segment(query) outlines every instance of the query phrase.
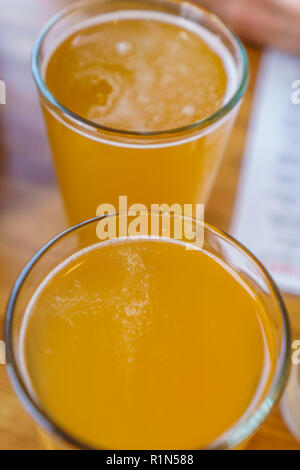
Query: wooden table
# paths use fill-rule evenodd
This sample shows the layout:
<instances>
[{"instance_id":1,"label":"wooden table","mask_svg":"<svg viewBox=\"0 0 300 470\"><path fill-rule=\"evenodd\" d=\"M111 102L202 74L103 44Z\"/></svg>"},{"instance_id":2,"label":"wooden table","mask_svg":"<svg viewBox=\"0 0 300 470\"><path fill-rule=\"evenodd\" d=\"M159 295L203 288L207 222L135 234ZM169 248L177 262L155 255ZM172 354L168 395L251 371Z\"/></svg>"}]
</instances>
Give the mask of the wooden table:
<instances>
[{"instance_id":1,"label":"wooden table","mask_svg":"<svg viewBox=\"0 0 300 470\"><path fill-rule=\"evenodd\" d=\"M69 3L68 0L11 0L0 7L0 78L7 83L7 105L0 105L0 300L0 337L1 339L5 307L11 287L20 270L25 263L41 245L64 228L64 219L59 196L55 181L36 92L30 71L29 62L31 47L40 27L49 16L63 5ZM223 229L228 230L233 204L250 110L256 72L259 64L260 51L249 47L252 76L251 83L243 106L232 136L228 150L206 214L206 219L211 223ZM0 449L38 449L38 444L32 424L14 394L8 380L5 367L0 365ZM254 437L249 444L250 449L300 449L300 446L289 433L280 416L277 408ZM287 296L285 298L290 314L295 337L300 337L300 299Z\"/></svg>"}]
</instances>

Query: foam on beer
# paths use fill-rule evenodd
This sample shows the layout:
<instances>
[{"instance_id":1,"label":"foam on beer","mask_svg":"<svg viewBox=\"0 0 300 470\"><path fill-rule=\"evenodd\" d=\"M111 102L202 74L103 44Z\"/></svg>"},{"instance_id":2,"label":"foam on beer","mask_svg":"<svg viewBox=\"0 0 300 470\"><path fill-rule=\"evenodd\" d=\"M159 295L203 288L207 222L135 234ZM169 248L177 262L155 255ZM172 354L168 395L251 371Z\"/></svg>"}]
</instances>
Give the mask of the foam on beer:
<instances>
[{"instance_id":1,"label":"foam on beer","mask_svg":"<svg viewBox=\"0 0 300 470\"><path fill-rule=\"evenodd\" d=\"M191 124L212 114L210 107L205 110L206 96L201 97L202 90L200 81L179 87L184 80L189 80L194 68L196 73L201 64L191 60L187 67L184 63L184 57L179 57L184 51L188 51L188 42L195 40L195 34L221 59L226 73L226 88L222 97L215 95L218 101L216 111L231 99L236 90L238 81L238 70L229 51L220 38L203 27L187 19L166 13L150 11L137 11L133 10L104 14L83 22L71 28L59 38L50 51L43 65L43 75L47 78L47 68L56 49L65 41L72 37L70 51L80 54L80 67L74 79L85 83L87 87L100 87L99 100L91 104L84 117L99 124L113 128L142 131L149 131L169 129ZM114 42L114 49L122 64L125 64L124 75L127 81L122 81L119 74L99 64L101 57L99 57L99 63L90 67L92 61L88 51L88 46L94 47L98 42L105 46L106 39L101 32L92 31L86 35L87 28L108 24L118 21L119 26L123 20L139 20L150 21L153 34L153 41L149 42L149 31L144 43L139 36L139 47L148 54L158 55L154 59L156 70L144 59L130 39L123 37L117 39L109 37L109 43ZM159 41L164 42L164 31L158 27L162 23L182 28L178 33L178 40L169 43L167 51L159 50ZM210 100L214 100L214 83L212 79L210 85L204 84L204 91L211 95ZM132 88L128 84L128 75L134 77ZM166 103L169 99L169 108L166 112ZM174 75L179 78L174 83ZM201 104L205 107L200 110ZM192 78L197 80L197 75ZM166 65L170 65L170 71Z\"/></svg>"}]
</instances>

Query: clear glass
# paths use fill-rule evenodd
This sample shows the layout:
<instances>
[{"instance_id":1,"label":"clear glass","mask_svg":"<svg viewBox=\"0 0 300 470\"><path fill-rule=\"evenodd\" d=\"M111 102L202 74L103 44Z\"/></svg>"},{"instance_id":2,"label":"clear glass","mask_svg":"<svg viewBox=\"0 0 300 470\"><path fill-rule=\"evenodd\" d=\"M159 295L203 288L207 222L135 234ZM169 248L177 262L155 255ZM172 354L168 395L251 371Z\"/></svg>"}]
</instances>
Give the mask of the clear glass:
<instances>
[{"instance_id":1,"label":"clear glass","mask_svg":"<svg viewBox=\"0 0 300 470\"><path fill-rule=\"evenodd\" d=\"M290 378L287 384L286 389L282 398L281 403L281 411L284 419L290 431L300 443L300 369L299 364L294 364L291 368Z\"/></svg>"},{"instance_id":2,"label":"clear glass","mask_svg":"<svg viewBox=\"0 0 300 470\"><path fill-rule=\"evenodd\" d=\"M248 82L248 62L244 48L240 41L219 19L199 6L198 2L173 0L87 0L74 3L49 21L39 36L33 50L32 59L32 71L38 89L58 178L69 222L73 225L96 215L96 209L100 203L111 203L118 210L118 195L128 195L128 204L141 203L150 208L153 203L182 204L205 203L209 195L224 153L227 141ZM137 132L109 128L83 118L65 107L51 94L44 80L43 71L48 58L61 37L66 35L68 30L77 26L83 21L106 13L130 11L131 10L145 10L166 13L184 18L207 29L219 38L228 50L236 67L237 85L232 95L217 112L203 120L185 127L155 132Z\"/></svg>"},{"instance_id":3,"label":"clear glass","mask_svg":"<svg viewBox=\"0 0 300 470\"><path fill-rule=\"evenodd\" d=\"M287 313L281 295L267 271L249 251L228 235L208 225L192 219L172 214L160 213L159 217L168 218L171 225L175 227L175 218L184 222L188 221L194 227L201 229L204 237L203 249L231 267L251 288L259 298L269 318L276 352L276 359L272 377L267 388L264 392L250 416L246 415L209 446L210 449L224 449L241 447L257 429L267 416L282 392L288 373L290 357L290 329ZM43 409L41 409L28 389L21 366L19 345L20 331L27 305L38 287L48 274L64 260L80 250L97 243L101 243L96 232L98 223L110 217L115 219L117 224L123 221L127 214L112 214L89 220L67 230L45 245L32 259L23 270L15 284L8 304L5 329L7 350L7 366L9 375L16 392L24 406L32 417L39 431L43 446L48 449L64 449L73 448L84 449L88 447L63 431L60 427L55 424ZM161 223L159 236L166 236ZM170 232L169 240L174 239ZM183 236L182 241L189 242Z\"/></svg>"}]
</instances>

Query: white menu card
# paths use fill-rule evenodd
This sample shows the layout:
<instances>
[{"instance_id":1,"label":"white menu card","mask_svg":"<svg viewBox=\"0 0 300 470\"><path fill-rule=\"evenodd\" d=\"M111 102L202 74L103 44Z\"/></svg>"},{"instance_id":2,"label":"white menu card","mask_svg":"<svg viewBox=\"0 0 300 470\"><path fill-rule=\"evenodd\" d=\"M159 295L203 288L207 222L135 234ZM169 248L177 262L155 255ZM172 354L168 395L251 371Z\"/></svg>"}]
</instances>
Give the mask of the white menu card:
<instances>
[{"instance_id":1,"label":"white menu card","mask_svg":"<svg viewBox=\"0 0 300 470\"><path fill-rule=\"evenodd\" d=\"M254 99L244 158L243 160L231 229L232 235L240 241L262 261L282 290L291 293L300 295L300 58L271 49L263 53Z\"/></svg>"}]
</instances>

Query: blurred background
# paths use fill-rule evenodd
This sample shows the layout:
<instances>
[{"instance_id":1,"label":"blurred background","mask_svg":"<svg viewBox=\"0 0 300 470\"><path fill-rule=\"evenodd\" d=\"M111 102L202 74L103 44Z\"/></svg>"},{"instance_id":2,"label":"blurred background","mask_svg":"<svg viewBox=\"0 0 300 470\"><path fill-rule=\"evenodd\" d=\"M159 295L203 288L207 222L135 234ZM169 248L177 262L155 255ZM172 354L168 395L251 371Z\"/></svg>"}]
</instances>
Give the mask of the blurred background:
<instances>
[{"instance_id":1,"label":"blurred background","mask_svg":"<svg viewBox=\"0 0 300 470\"><path fill-rule=\"evenodd\" d=\"M64 228L65 222L50 155L36 91L30 69L30 55L32 46L41 27L54 12L73 2L66 0L12 0L3 2L0 12L0 79L6 83L6 104L0 104L0 338L3 338L3 327L4 313L10 290L20 270L39 247ZM206 210L206 221L226 231L230 231L232 216L236 203L237 190L251 113L257 112L257 105L253 109L257 78L260 74L264 47L275 47L285 51L284 57L296 57L300 52L300 0L206 0L198 2L214 10L240 34L246 43L251 66L251 78L249 88L234 130L211 198ZM7 378L5 367L0 365L0 449L37 449L38 445L32 424L14 395ZM300 449L299 445L288 431L277 408L248 445L252 449ZM294 337L300 339L300 300L296 295L286 294L285 298L292 322ZM286 83L289 93L292 84ZM300 79L300 64L299 73L294 79ZM240 184L239 193L244 191Z\"/></svg>"}]
</instances>

